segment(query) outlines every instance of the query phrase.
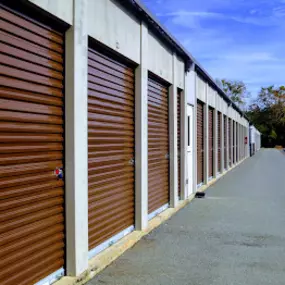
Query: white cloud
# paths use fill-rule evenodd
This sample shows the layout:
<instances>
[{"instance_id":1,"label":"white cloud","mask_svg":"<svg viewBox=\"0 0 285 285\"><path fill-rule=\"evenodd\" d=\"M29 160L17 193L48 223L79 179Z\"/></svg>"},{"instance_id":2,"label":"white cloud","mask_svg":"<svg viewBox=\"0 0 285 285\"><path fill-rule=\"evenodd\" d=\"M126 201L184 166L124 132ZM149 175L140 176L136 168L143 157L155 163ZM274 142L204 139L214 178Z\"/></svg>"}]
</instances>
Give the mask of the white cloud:
<instances>
[{"instance_id":1,"label":"white cloud","mask_svg":"<svg viewBox=\"0 0 285 285\"><path fill-rule=\"evenodd\" d=\"M218 58L229 60L243 62L250 64L253 63L268 62L268 61L272 62L275 61L279 61L279 59L277 58L272 54L268 52L257 51L258 52L243 52L237 53L239 52L230 53L218 56L220 57Z\"/></svg>"},{"instance_id":2,"label":"white cloud","mask_svg":"<svg viewBox=\"0 0 285 285\"><path fill-rule=\"evenodd\" d=\"M233 80L243 80L248 86L253 95L256 95L262 86L271 85L284 85L285 63L284 55L285 45L285 38L281 36L285 33L285 23L284 18L285 8L284 4L285 0L254 0L250 1L246 0L206 0L200 1L178 0L164 0L157 8L159 17L174 35L193 55L214 78L227 78Z\"/></svg>"},{"instance_id":3,"label":"white cloud","mask_svg":"<svg viewBox=\"0 0 285 285\"><path fill-rule=\"evenodd\" d=\"M198 21L205 19L228 20L246 24L250 24L258 26L270 26L279 25L279 21L278 17L273 17L285 13L285 10L281 9L276 11L273 15L267 16L255 16L253 15L248 17L236 15L231 15L223 13L212 12L202 11L191 11L181 10L173 12L162 14L158 13L157 16L160 17L172 17L173 24L178 24L182 26L191 27L193 26L192 22L198 23ZM254 10L255 14L257 13L257 10ZM200 26L196 24L195 26ZM248 12L251 14L251 11ZM190 25L189 23L190 20Z\"/></svg>"}]
</instances>

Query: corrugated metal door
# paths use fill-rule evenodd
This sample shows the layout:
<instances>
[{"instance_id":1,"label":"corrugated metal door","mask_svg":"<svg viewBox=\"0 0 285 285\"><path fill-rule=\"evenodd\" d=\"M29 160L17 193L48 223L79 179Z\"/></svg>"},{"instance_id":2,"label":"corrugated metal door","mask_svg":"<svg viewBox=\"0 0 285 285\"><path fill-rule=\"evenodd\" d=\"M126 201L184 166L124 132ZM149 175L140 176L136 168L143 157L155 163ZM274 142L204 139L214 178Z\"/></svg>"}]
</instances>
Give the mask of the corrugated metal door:
<instances>
[{"instance_id":1,"label":"corrugated metal door","mask_svg":"<svg viewBox=\"0 0 285 285\"><path fill-rule=\"evenodd\" d=\"M177 139L178 157L177 167L178 171L178 195L180 198L181 194L181 155L181 92L182 91L178 90L177 97Z\"/></svg>"},{"instance_id":2,"label":"corrugated metal door","mask_svg":"<svg viewBox=\"0 0 285 285\"><path fill-rule=\"evenodd\" d=\"M199 101L197 101L197 183L198 185L204 182L204 104Z\"/></svg>"},{"instance_id":3,"label":"corrugated metal door","mask_svg":"<svg viewBox=\"0 0 285 285\"><path fill-rule=\"evenodd\" d=\"M232 164L232 135L231 137L232 132L231 121L233 120L229 119L228 120L228 135L229 143L228 147L229 157L229 165L231 168Z\"/></svg>"},{"instance_id":4,"label":"corrugated metal door","mask_svg":"<svg viewBox=\"0 0 285 285\"><path fill-rule=\"evenodd\" d=\"M224 114L223 118L224 122L224 169L227 169L227 130L226 117Z\"/></svg>"},{"instance_id":5,"label":"corrugated metal door","mask_svg":"<svg viewBox=\"0 0 285 285\"><path fill-rule=\"evenodd\" d=\"M218 118L217 116L218 126L218 172L221 172L221 117L222 115L219 111L218 114Z\"/></svg>"},{"instance_id":6,"label":"corrugated metal door","mask_svg":"<svg viewBox=\"0 0 285 285\"><path fill-rule=\"evenodd\" d=\"M208 168L209 173L209 177L213 177L213 166L214 148L214 128L213 124L214 120L213 115L214 117L214 111L213 109L209 107L208 114L208 118L209 124L208 128L209 134L208 132L209 154L209 168Z\"/></svg>"},{"instance_id":7,"label":"corrugated metal door","mask_svg":"<svg viewBox=\"0 0 285 285\"><path fill-rule=\"evenodd\" d=\"M235 134L236 132L235 133L236 127L236 123L237 122L233 121L233 141L232 150L233 160L233 164L237 163L236 162L235 146L236 144Z\"/></svg>"},{"instance_id":8,"label":"corrugated metal door","mask_svg":"<svg viewBox=\"0 0 285 285\"><path fill-rule=\"evenodd\" d=\"M135 147L134 136L135 136L134 113L135 104L134 97L134 69L128 65L117 59L112 55L104 55L96 49L89 47L88 54L88 181L89 185L88 189L89 197L89 249L93 248L134 224L134 151Z\"/></svg>"},{"instance_id":9,"label":"corrugated metal door","mask_svg":"<svg viewBox=\"0 0 285 285\"><path fill-rule=\"evenodd\" d=\"M239 162L239 143L238 138L239 140L238 132L238 128L239 124L237 122L236 125L236 147L235 151L236 155L236 162Z\"/></svg>"},{"instance_id":10,"label":"corrugated metal door","mask_svg":"<svg viewBox=\"0 0 285 285\"><path fill-rule=\"evenodd\" d=\"M169 142L168 95L168 86L157 78L150 77L148 80L148 212L151 213L169 202Z\"/></svg>"},{"instance_id":11,"label":"corrugated metal door","mask_svg":"<svg viewBox=\"0 0 285 285\"><path fill-rule=\"evenodd\" d=\"M243 126L239 125L239 160L243 159L242 158L242 145L241 141L242 135L242 127Z\"/></svg>"},{"instance_id":12,"label":"corrugated metal door","mask_svg":"<svg viewBox=\"0 0 285 285\"><path fill-rule=\"evenodd\" d=\"M0 7L1 13L1 27L0 60L1 64L0 103L0 215L1 224L0 231L0 250L1 254L0 265L0 285L29 285L39 281L64 266L64 182L54 175L54 170L58 167L63 167L64 148L63 87L64 38L62 34L25 17L16 14Z\"/></svg>"}]
</instances>

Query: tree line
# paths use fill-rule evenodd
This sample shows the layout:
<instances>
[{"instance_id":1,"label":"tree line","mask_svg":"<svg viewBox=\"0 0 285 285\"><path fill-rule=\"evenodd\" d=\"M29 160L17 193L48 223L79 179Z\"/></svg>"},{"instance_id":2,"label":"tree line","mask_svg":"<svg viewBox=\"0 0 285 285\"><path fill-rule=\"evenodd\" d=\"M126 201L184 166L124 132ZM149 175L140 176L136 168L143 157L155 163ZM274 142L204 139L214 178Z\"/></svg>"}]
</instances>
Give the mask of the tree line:
<instances>
[{"instance_id":1,"label":"tree line","mask_svg":"<svg viewBox=\"0 0 285 285\"><path fill-rule=\"evenodd\" d=\"M220 80L217 80L218 85L222 88L232 101L236 103L244 112L253 124L262 134L262 147L270 147L283 146L285 149L285 86L273 86L261 87L257 97L253 98L248 91L245 83L241 81L232 81L224 79ZM249 99L251 103L248 103Z\"/></svg>"}]
</instances>

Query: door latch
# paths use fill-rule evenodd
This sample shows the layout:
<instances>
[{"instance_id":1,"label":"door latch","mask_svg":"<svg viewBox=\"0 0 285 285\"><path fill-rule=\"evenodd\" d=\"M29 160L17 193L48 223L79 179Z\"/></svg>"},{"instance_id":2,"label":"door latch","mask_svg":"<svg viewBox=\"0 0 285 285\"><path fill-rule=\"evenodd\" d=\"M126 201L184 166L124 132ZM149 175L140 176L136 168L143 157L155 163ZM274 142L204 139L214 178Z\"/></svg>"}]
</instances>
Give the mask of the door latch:
<instances>
[{"instance_id":1,"label":"door latch","mask_svg":"<svg viewBox=\"0 0 285 285\"><path fill-rule=\"evenodd\" d=\"M133 158L129 160L129 164L133 166L135 165L135 159Z\"/></svg>"},{"instance_id":2,"label":"door latch","mask_svg":"<svg viewBox=\"0 0 285 285\"><path fill-rule=\"evenodd\" d=\"M54 175L59 179L63 179L64 175L63 174L63 168L59 168L57 167L54 171Z\"/></svg>"},{"instance_id":3,"label":"door latch","mask_svg":"<svg viewBox=\"0 0 285 285\"><path fill-rule=\"evenodd\" d=\"M169 154L167 154L169 153L165 154L165 159L169 159Z\"/></svg>"}]
</instances>

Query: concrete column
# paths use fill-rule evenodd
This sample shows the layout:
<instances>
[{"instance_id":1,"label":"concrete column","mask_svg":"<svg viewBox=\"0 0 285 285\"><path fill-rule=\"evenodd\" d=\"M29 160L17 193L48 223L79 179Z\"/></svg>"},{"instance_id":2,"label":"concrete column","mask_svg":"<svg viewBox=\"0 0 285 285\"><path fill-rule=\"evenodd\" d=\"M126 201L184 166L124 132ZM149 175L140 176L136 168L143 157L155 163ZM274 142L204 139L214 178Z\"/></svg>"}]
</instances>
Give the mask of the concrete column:
<instances>
[{"instance_id":1,"label":"concrete column","mask_svg":"<svg viewBox=\"0 0 285 285\"><path fill-rule=\"evenodd\" d=\"M214 119L213 124L214 124L213 128L214 142L214 149L213 166L213 175L215 179L217 177L218 169L218 112L216 108L214 110Z\"/></svg>"},{"instance_id":2,"label":"concrete column","mask_svg":"<svg viewBox=\"0 0 285 285\"><path fill-rule=\"evenodd\" d=\"M194 135L193 142L193 188L195 193L196 193L198 188L197 187L197 101L198 85L197 80L198 82L198 77L194 70L195 69L195 65L193 63L193 72L195 80L194 95L195 93L194 106L194 116L193 120L194 128L193 137Z\"/></svg>"},{"instance_id":3,"label":"concrete column","mask_svg":"<svg viewBox=\"0 0 285 285\"><path fill-rule=\"evenodd\" d=\"M135 226L136 230L143 230L147 228L148 224L148 92L147 94L148 86L148 69L147 65L148 53L148 28L143 22L141 25L141 38L140 63L135 72L136 81L135 94L135 101L136 99L135 110L136 114L135 119L135 139L136 141L135 146L136 150L135 155L135 193L136 197L135 201Z\"/></svg>"},{"instance_id":4,"label":"concrete column","mask_svg":"<svg viewBox=\"0 0 285 285\"><path fill-rule=\"evenodd\" d=\"M225 169L228 169L229 167L229 138L228 134L229 132L229 128L228 124L229 120L228 116L225 117L225 122L224 122L226 125L226 139L225 137L226 143L226 162Z\"/></svg>"},{"instance_id":5,"label":"concrete column","mask_svg":"<svg viewBox=\"0 0 285 285\"><path fill-rule=\"evenodd\" d=\"M221 114L221 173L223 173L225 169L224 156L225 156L224 153L224 141L226 138L224 136L224 124L225 124L224 120L224 116L225 115Z\"/></svg>"},{"instance_id":6,"label":"concrete column","mask_svg":"<svg viewBox=\"0 0 285 285\"><path fill-rule=\"evenodd\" d=\"M209 120L208 116L209 112L208 97L208 93L209 87L210 86L206 85L206 102L204 105L204 146L204 184L206 185L208 184L209 176L209 166L208 168L209 162L209 140L208 142L209 134Z\"/></svg>"},{"instance_id":7,"label":"concrete column","mask_svg":"<svg viewBox=\"0 0 285 285\"><path fill-rule=\"evenodd\" d=\"M178 173L177 160L178 156L177 147L177 90L176 75L177 71L176 69L177 63L177 59L175 54L173 54L172 61L172 67L173 73L172 84L169 90L169 126L170 148L170 207L175 208L178 203Z\"/></svg>"},{"instance_id":8,"label":"concrete column","mask_svg":"<svg viewBox=\"0 0 285 285\"><path fill-rule=\"evenodd\" d=\"M74 20L73 26L66 32L66 70L65 93L66 151L65 155L66 165L65 173L66 189L65 199L66 211L66 263L67 275L76 276L88 269L88 119L87 70L88 41L87 28L87 0L74 0L73 16Z\"/></svg>"}]
</instances>

